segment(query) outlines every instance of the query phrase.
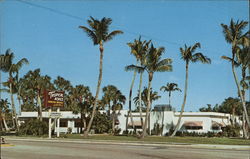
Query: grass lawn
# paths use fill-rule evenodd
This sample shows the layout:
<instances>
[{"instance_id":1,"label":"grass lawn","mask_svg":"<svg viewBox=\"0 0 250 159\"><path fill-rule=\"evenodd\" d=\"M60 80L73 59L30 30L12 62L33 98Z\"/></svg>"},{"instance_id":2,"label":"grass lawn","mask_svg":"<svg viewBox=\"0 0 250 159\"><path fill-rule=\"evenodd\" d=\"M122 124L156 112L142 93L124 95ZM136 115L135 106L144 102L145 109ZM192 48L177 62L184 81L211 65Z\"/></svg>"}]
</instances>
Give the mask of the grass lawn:
<instances>
[{"instance_id":1,"label":"grass lawn","mask_svg":"<svg viewBox=\"0 0 250 159\"><path fill-rule=\"evenodd\" d=\"M131 136L121 136L101 135L96 135L90 136L87 138L85 138L79 134L69 134L63 137L65 137L71 139L78 139L89 140L93 139L94 140L110 140L120 142L118 141L127 142L136 142L155 143L177 143L196 144L215 144L234 145L250 145L250 140L239 139L233 138L217 138L197 137L172 137L174 138L169 137L151 136L149 136L143 139L139 139L135 137Z\"/></svg>"}]
</instances>

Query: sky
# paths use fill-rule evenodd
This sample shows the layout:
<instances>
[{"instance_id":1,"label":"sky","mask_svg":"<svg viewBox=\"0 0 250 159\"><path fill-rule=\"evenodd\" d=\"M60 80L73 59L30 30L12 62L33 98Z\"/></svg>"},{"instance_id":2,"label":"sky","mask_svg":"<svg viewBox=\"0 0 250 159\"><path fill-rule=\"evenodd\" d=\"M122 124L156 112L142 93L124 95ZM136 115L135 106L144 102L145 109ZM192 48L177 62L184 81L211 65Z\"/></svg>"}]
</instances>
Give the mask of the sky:
<instances>
[{"instance_id":1,"label":"sky","mask_svg":"<svg viewBox=\"0 0 250 159\"><path fill-rule=\"evenodd\" d=\"M99 67L99 51L98 46L94 46L92 41L82 30L78 28L81 25L87 26L87 21L90 16L100 19L104 17L110 17L113 21L110 27L110 31L115 30L122 30L124 34L116 36L113 40L104 44L103 80L101 87L113 84L128 98L129 90L133 74L124 70L125 66L136 63L136 59L130 54L130 49L127 45L128 42L132 42L141 35L143 40L152 40L155 47L159 47L163 46L166 50L163 58L173 58L173 72L155 73L152 85L154 91L157 91L161 98L153 103L153 107L156 104L166 104L168 101L168 96L166 92L160 91L161 86L165 85L169 82L177 83L180 89L184 90L185 74L185 63L180 58L180 53L179 48L185 45L191 46L197 42L201 42L201 49L197 50L212 59L212 64L190 64L187 101L185 111L198 111L200 107L206 106L208 104L221 104L225 98L232 97L237 97L236 87L231 70L230 64L220 58L223 55L230 56L230 45L225 41L220 24L229 24L231 17L235 20L242 20L249 21L249 5L247 0L233 1L235 0L202 0L204 1L190 0L186 1L182 0L172 1L174 0L122 0L118 1L112 0L54 0L39 0L35 1L31 0L0 0L0 34L0 50L2 55L9 47L14 52L16 61L24 57L28 59L30 64L23 67L20 73L22 76L30 70L40 68L42 75L48 75L55 79L58 75L68 80L74 85L82 84L89 87L94 95L96 89ZM183 92L173 92L171 100L173 105L178 112L180 110L183 99ZM134 87L133 96L137 94L139 83L139 76L137 76ZM144 72L143 81L143 86L147 86L148 76ZM7 79L7 74L3 74L3 81ZM128 101L123 108L128 109ZM9 97L5 93L3 97Z\"/></svg>"}]
</instances>

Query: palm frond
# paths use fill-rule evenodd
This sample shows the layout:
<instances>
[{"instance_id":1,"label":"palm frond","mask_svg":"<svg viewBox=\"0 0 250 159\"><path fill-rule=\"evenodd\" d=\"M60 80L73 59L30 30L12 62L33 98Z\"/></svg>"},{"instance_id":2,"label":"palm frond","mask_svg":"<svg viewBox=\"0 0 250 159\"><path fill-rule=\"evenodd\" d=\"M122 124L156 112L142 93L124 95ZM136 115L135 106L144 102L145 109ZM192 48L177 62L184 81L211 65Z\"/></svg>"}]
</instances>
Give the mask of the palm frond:
<instances>
[{"instance_id":1,"label":"palm frond","mask_svg":"<svg viewBox=\"0 0 250 159\"><path fill-rule=\"evenodd\" d=\"M191 61L194 62L200 61L200 62L204 63L211 64L211 59L205 56L201 53L195 53L192 57Z\"/></svg>"},{"instance_id":2,"label":"palm frond","mask_svg":"<svg viewBox=\"0 0 250 159\"><path fill-rule=\"evenodd\" d=\"M159 66L156 70L158 72L171 72L172 70L172 65L161 65L163 66Z\"/></svg>"},{"instance_id":3,"label":"palm frond","mask_svg":"<svg viewBox=\"0 0 250 159\"><path fill-rule=\"evenodd\" d=\"M134 65L130 65L125 67L125 71L135 71L139 73L144 72L145 71L145 67L138 66Z\"/></svg>"},{"instance_id":4,"label":"palm frond","mask_svg":"<svg viewBox=\"0 0 250 159\"><path fill-rule=\"evenodd\" d=\"M104 41L106 42L112 40L114 36L119 35L117 34L122 34L124 33L120 30L114 30L116 31L112 31L112 32L108 34Z\"/></svg>"},{"instance_id":5,"label":"palm frond","mask_svg":"<svg viewBox=\"0 0 250 159\"><path fill-rule=\"evenodd\" d=\"M92 39L94 45L97 45L98 43L97 38L93 31L88 28L84 26L79 26L79 28L83 29L83 30L88 36L89 37Z\"/></svg>"},{"instance_id":6,"label":"palm frond","mask_svg":"<svg viewBox=\"0 0 250 159\"><path fill-rule=\"evenodd\" d=\"M201 47L200 43L198 43L200 42L196 43L190 48L190 52L192 52L192 53L196 51L196 49Z\"/></svg>"},{"instance_id":7,"label":"palm frond","mask_svg":"<svg viewBox=\"0 0 250 159\"><path fill-rule=\"evenodd\" d=\"M225 56L221 56L221 58L230 62L232 62L233 60L232 58ZM240 62L239 64L238 62L234 60L234 62L234 63L236 67L240 66Z\"/></svg>"}]
</instances>

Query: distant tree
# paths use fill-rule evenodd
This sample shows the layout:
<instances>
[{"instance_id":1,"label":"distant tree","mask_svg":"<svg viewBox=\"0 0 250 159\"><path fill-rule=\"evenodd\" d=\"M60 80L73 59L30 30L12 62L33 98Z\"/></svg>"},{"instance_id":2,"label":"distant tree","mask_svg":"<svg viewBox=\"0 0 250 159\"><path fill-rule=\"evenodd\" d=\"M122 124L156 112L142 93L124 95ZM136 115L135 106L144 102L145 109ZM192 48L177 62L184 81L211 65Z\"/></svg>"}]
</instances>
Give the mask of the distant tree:
<instances>
[{"instance_id":1,"label":"distant tree","mask_svg":"<svg viewBox=\"0 0 250 159\"><path fill-rule=\"evenodd\" d=\"M211 104L207 104L207 107L203 107L198 110L201 112L213 112L213 108L212 108Z\"/></svg>"},{"instance_id":2,"label":"distant tree","mask_svg":"<svg viewBox=\"0 0 250 159\"><path fill-rule=\"evenodd\" d=\"M119 34L122 34L123 32L119 30L116 30L109 33L109 27L112 22L112 19L110 18L102 18L101 20L95 19L92 17L90 17L90 18L87 22L90 28L83 26L79 26L79 28L83 29L83 31L87 33L87 34L91 39L92 40L94 45L99 45L100 55L99 74L96 92L95 99L93 107L93 109L90 121L86 129L85 130L85 137L87 136L94 118L95 113L98 101L98 97L100 89L102 78L103 53L104 49L103 44L113 39L113 37Z\"/></svg>"},{"instance_id":3,"label":"distant tree","mask_svg":"<svg viewBox=\"0 0 250 159\"><path fill-rule=\"evenodd\" d=\"M169 106L171 106L171 92L176 91L180 91L181 93L181 89L179 87L178 89L178 84L174 83L167 83L167 85L161 87L160 90L166 92L164 91L169 92L168 96L169 94Z\"/></svg>"}]
</instances>

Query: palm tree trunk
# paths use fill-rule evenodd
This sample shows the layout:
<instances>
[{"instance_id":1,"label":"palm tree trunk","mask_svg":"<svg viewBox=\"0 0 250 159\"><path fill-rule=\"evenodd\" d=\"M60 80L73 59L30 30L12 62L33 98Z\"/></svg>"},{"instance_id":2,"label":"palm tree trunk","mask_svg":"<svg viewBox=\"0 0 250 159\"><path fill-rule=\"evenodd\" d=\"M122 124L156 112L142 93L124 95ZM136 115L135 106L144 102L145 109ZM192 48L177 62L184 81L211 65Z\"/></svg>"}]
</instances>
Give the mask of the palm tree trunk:
<instances>
[{"instance_id":1,"label":"palm tree trunk","mask_svg":"<svg viewBox=\"0 0 250 159\"><path fill-rule=\"evenodd\" d=\"M88 133L91 127L94 117L97 105L98 97L100 89L102 78L103 60L103 53L104 49L102 44L101 42L99 47L100 51L100 59L99 70L99 74L97 86L96 93L95 97L94 104L92 112L91 118L88 124L87 128L84 133L84 136L87 137L88 135Z\"/></svg>"},{"instance_id":2,"label":"palm tree trunk","mask_svg":"<svg viewBox=\"0 0 250 159\"><path fill-rule=\"evenodd\" d=\"M1 77L2 79L1 71L0 69L0 91L2 87L2 82ZM0 92L0 102L1 100L1 90Z\"/></svg>"},{"instance_id":3,"label":"palm tree trunk","mask_svg":"<svg viewBox=\"0 0 250 159\"><path fill-rule=\"evenodd\" d=\"M132 109L132 92L134 84L134 83L136 76L136 72L135 70L133 76L132 81L130 86L129 99L129 109L128 114L126 120L126 132L128 129L128 118L130 115L130 121L131 119L133 129L135 130L134 122L133 119L131 111Z\"/></svg>"},{"instance_id":4,"label":"palm tree trunk","mask_svg":"<svg viewBox=\"0 0 250 159\"><path fill-rule=\"evenodd\" d=\"M17 131L19 131L18 119L17 118L16 109L14 103L14 99L12 91L12 84L10 81L10 86L9 84L10 90L11 101L12 111L12 117L15 118L14 123Z\"/></svg>"},{"instance_id":5,"label":"palm tree trunk","mask_svg":"<svg viewBox=\"0 0 250 159\"><path fill-rule=\"evenodd\" d=\"M249 137L248 132L246 128L246 117L244 112L243 110L243 115L242 124L243 134L243 138L248 139Z\"/></svg>"},{"instance_id":6,"label":"palm tree trunk","mask_svg":"<svg viewBox=\"0 0 250 159\"><path fill-rule=\"evenodd\" d=\"M6 131L8 132L9 130L7 123L6 124L5 114L3 113L2 117L4 126Z\"/></svg>"},{"instance_id":7,"label":"palm tree trunk","mask_svg":"<svg viewBox=\"0 0 250 159\"><path fill-rule=\"evenodd\" d=\"M43 120L42 115L42 106L40 94L40 90L38 93L38 97L39 111L39 120L42 121Z\"/></svg>"},{"instance_id":8,"label":"palm tree trunk","mask_svg":"<svg viewBox=\"0 0 250 159\"><path fill-rule=\"evenodd\" d=\"M142 137L143 139L146 135L147 128L149 117L149 113L151 106L151 102L150 95L151 85L153 77L153 73L149 73L149 80L148 85L147 100L147 105L146 114L145 121L143 126L143 130Z\"/></svg>"},{"instance_id":9,"label":"palm tree trunk","mask_svg":"<svg viewBox=\"0 0 250 159\"><path fill-rule=\"evenodd\" d=\"M114 136L115 132L115 115L116 113L113 109L112 116L112 133Z\"/></svg>"},{"instance_id":10,"label":"palm tree trunk","mask_svg":"<svg viewBox=\"0 0 250 159\"><path fill-rule=\"evenodd\" d=\"M186 102L187 93L188 83L188 64L189 64L187 60L186 65L186 70L185 85L184 96L183 103L182 105L180 114L178 120L177 124L173 133L171 136L172 137L176 135L176 133L179 129L182 116L182 114L183 114Z\"/></svg>"},{"instance_id":11,"label":"palm tree trunk","mask_svg":"<svg viewBox=\"0 0 250 159\"><path fill-rule=\"evenodd\" d=\"M162 106L162 113L163 111L162 120L162 125L161 132L161 136L163 136L164 124L164 108Z\"/></svg>"},{"instance_id":12,"label":"palm tree trunk","mask_svg":"<svg viewBox=\"0 0 250 159\"><path fill-rule=\"evenodd\" d=\"M249 134L248 130L246 126L246 116L244 110L243 112L242 126L243 132L243 136L246 140L247 139L249 138ZM242 68L242 80L245 81L246 79L246 72L245 74L246 69L244 68ZM242 87L242 92L243 100L246 101L245 94L245 89L246 88Z\"/></svg>"},{"instance_id":13,"label":"palm tree trunk","mask_svg":"<svg viewBox=\"0 0 250 159\"><path fill-rule=\"evenodd\" d=\"M171 95L171 91L169 91L169 105L170 107L171 99L170 101Z\"/></svg>"},{"instance_id":14,"label":"palm tree trunk","mask_svg":"<svg viewBox=\"0 0 250 159\"><path fill-rule=\"evenodd\" d=\"M249 128L250 126L250 124L248 115L246 107L246 103L243 96L240 88L240 84L237 76L235 71L234 56L233 54L232 65L232 70L235 82L237 87L238 93L239 93L243 108L244 113L242 114L244 115L245 112L246 120L246 121L248 125Z\"/></svg>"},{"instance_id":15,"label":"palm tree trunk","mask_svg":"<svg viewBox=\"0 0 250 159\"><path fill-rule=\"evenodd\" d=\"M141 124L142 128L144 124L143 122L142 111L142 95L141 94L142 90L142 86L143 72L141 72L140 75L139 92L139 110L140 116Z\"/></svg>"}]
</instances>

